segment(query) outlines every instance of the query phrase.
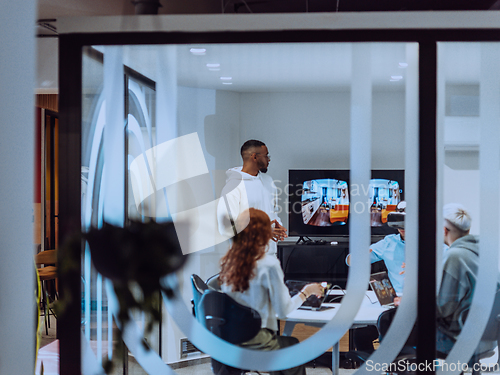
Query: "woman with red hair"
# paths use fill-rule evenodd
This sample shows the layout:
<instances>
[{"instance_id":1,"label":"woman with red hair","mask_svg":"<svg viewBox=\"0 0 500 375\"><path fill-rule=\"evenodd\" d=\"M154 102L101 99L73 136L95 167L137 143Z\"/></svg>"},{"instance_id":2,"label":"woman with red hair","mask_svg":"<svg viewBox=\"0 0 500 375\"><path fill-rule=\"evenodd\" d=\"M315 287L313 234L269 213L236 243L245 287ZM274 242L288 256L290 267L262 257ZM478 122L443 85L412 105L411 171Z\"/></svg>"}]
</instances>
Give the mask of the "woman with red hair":
<instances>
[{"instance_id":1,"label":"woman with red hair","mask_svg":"<svg viewBox=\"0 0 500 375\"><path fill-rule=\"evenodd\" d=\"M322 286L316 283L308 284L295 297L290 297L288 289L284 282L284 275L277 257L265 253L266 246L272 235L272 229L270 220L266 213L258 209L250 208L245 215L240 215L236 227L242 230L234 237L232 246L227 253L221 260L221 271L219 277L222 291L230 296L241 304L252 308L258 311L262 320L261 329L254 338L239 345L247 348L259 350L275 350L298 343L297 338L286 336L278 336L278 330L277 317L283 319L291 312L298 308L312 294L321 296L324 291ZM270 373L272 374L305 375L305 365L290 369Z\"/></svg>"}]
</instances>

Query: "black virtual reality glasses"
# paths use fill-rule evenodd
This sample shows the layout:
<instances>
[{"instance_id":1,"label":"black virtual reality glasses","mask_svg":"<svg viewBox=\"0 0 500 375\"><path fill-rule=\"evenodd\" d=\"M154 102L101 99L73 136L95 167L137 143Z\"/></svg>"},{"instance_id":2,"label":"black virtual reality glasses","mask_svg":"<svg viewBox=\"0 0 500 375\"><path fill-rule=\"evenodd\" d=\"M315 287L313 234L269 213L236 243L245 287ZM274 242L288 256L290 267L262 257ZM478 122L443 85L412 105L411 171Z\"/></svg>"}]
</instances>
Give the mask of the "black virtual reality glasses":
<instances>
[{"instance_id":1,"label":"black virtual reality glasses","mask_svg":"<svg viewBox=\"0 0 500 375\"><path fill-rule=\"evenodd\" d=\"M390 212L387 216L387 224L391 227L398 229L404 229L405 227L405 212L401 212L393 211L395 212Z\"/></svg>"}]
</instances>

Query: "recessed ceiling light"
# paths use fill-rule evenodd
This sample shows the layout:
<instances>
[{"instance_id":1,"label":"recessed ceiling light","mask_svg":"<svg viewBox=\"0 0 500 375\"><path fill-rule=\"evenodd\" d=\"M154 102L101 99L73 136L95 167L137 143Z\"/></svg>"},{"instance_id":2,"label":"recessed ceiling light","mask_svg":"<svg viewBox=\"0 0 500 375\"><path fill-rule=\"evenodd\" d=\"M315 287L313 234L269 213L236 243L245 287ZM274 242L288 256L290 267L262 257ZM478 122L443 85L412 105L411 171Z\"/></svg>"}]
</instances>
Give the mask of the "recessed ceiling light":
<instances>
[{"instance_id":1,"label":"recessed ceiling light","mask_svg":"<svg viewBox=\"0 0 500 375\"><path fill-rule=\"evenodd\" d=\"M195 55L205 55L206 53L206 49L204 48L190 48L190 52Z\"/></svg>"},{"instance_id":2,"label":"recessed ceiling light","mask_svg":"<svg viewBox=\"0 0 500 375\"><path fill-rule=\"evenodd\" d=\"M408 67L408 63L402 62L401 62L398 64L400 68L404 68Z\"/></svg>"},{"instance_id":3,"label":"recessed ceiling light","mask_svg":"<svg viewBox=\"0 0 500 375\"><path fill-rule=\"evenodd\" d=\"M223 76L219 78L222 80L232 80L232 77L227 76Z\"/></svg>"},{"instance_id":4,"label":"recessed ceiling light","mask_svg":"<svg viewBox=\"0 0 500 375\"><path fill-rule=\"evenodd\" d=\"M231 85L234 83L230 82L221 82L225 85Z\"/></svg>"},{"instance_id":5,"label":"recessed ceiling light","mask_svg":"<svg viewBox=\"0 0 500 375\"><path fill-rule=\"evenodd\" d=\"M399 80L403 79L403 76L399 75L392 75L391 78L391 80Z\"/></svg>"},{"instance_id":6,"label":"recessed ceiling light","mask_svg":"<svg viewBox=\"0 0 500 375\"><path fill-rule=\"evenodd\" d=\"M208 63L205 65L209 68L219 68L220 66L220 64L218 63Z\"/></svg>"}]
</instances>

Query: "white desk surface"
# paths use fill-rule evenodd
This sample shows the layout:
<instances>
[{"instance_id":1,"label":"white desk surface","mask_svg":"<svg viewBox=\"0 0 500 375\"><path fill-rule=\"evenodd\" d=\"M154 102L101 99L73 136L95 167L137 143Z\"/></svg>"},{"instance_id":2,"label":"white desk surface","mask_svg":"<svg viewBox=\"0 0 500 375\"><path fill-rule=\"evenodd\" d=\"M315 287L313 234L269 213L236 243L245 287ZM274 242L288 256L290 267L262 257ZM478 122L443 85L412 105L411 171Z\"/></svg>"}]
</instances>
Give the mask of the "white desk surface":
<instances>
[{"instance_id":1,"label":"white desk surface","mask_svg":"<svg viewBox=\"0 0 500 375\"><path fill-rule=\"evenodd\" d=\"M329 322L336 314L340 307L339 303L323 304L327 306L332 306L335 308L321 311L305 310L299 309L289 314L286 319L283 335L291 335L296 324L301 323L308 325L319 327ZM353 322L352 327L356 327L368 325L376 325L379 315L389 307L382 307L379 303L373 291L367 291L358 312L355 317ZM337 341L332 348L332 375L339 375L339 344ZM331 294L341 295L345 292L338 290L333 290L328 293Z\"/></svg>"},{"instance_id":2,"label":"white desk surface","mask_svg":"<svg viewBox=\"0 0 500 375\"><path fill-rule=\"evenodd\" d=\"M373 291L367 291L359 310L353 321L354 325L371 324L376 324L380 314L388 309L387 307L382 307L379 303ZM340 307L340 303L323 304L326 306L333 306L333 309L318 311L298 309L287 315L286 320L298 323L302 322L305 323L327 323L333 318ZM334 289L330 294L342 294L343 292Z\"/></svg>"}]
</instances>

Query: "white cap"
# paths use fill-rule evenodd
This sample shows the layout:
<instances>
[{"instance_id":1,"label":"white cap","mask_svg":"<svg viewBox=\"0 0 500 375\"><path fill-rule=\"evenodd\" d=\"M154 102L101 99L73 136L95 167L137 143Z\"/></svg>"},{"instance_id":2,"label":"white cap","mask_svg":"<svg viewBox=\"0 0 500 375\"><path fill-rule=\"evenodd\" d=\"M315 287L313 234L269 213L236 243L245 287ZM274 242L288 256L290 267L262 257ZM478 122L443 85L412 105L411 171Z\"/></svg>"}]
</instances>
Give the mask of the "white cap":
<instances>
[{"instance_id":1,"label":"white cap","mask_svg":"<svg viewBox=\"0 0 500 375\"><path fill-rule=\"evenodd\" d=\"M467 211L464 206L458 203L448 203L443 208L443 218L447 220L460 230L465 232L469 230L471 226L472 219Z\"/></svg>"}]
</instances>

